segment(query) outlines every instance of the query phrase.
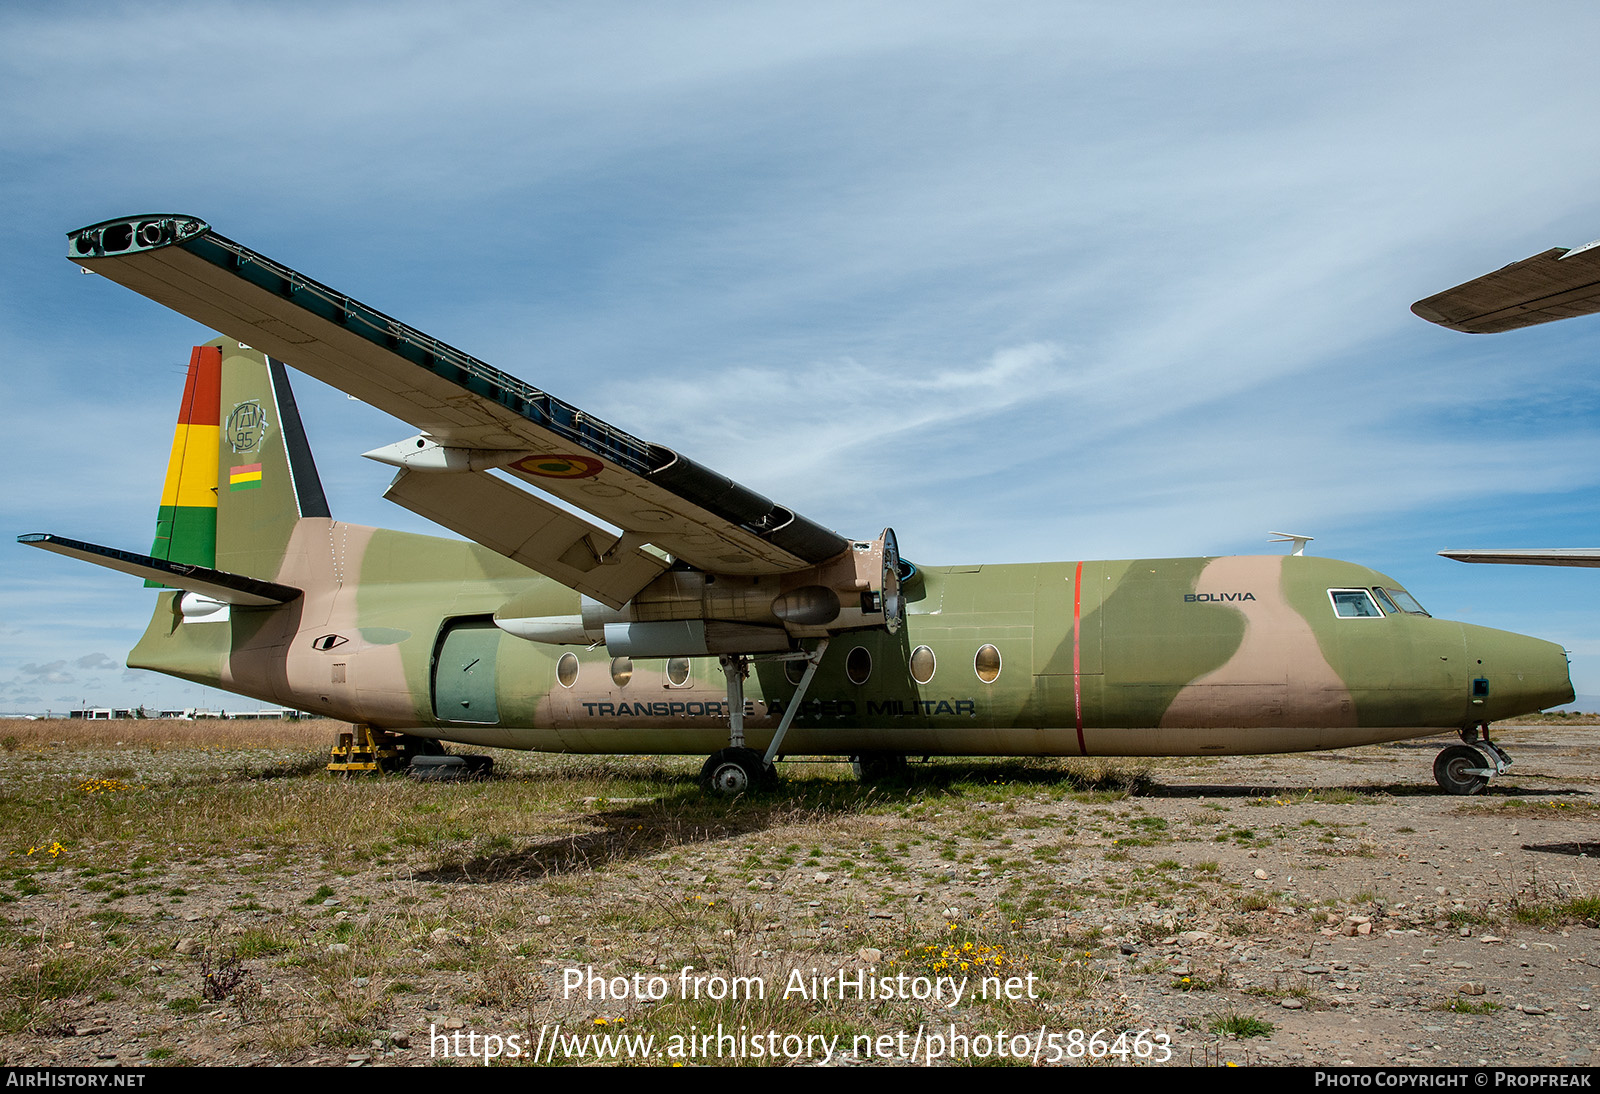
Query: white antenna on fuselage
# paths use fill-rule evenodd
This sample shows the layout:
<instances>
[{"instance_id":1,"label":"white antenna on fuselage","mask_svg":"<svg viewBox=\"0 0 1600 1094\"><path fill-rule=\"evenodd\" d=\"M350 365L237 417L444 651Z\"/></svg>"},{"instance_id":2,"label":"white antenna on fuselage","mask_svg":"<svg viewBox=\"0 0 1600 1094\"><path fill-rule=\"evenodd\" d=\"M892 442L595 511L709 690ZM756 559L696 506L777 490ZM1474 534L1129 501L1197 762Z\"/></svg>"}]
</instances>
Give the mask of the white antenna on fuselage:
<instances>
[{"instance_id":1,"label":"white antenna on fuselage","mask_svg":"<svg viewBox=\"0 0 1600 1094\"><path fill-rule=\"evenodd\" d=\"M1273 531L1268 533L1275 538L1269 542L1280 543L1293 543L1292 556L1303 556L1306 545L1315 538L1308 535Z\"/></svg>"}]
</instances>

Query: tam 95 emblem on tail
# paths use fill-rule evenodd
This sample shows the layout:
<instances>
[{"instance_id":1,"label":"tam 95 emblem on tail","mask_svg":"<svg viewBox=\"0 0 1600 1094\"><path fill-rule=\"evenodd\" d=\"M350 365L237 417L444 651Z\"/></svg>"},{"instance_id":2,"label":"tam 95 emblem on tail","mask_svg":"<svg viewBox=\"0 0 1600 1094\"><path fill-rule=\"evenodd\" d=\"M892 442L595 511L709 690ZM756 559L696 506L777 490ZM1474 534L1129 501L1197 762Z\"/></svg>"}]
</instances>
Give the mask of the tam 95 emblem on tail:
<instances>
[{"instance_id":1,"label":"tam 95 emblem on tail","mask_svg":"<svg viewBox=\"0 0 1600 1094\"><path fill-rule=\"evenodd\" d=\"M257 400L250 400L234 407L226 422L225 435L233 453L255 452L265 440L269 424L265 411Z\"/></svg>"}]
</instances>

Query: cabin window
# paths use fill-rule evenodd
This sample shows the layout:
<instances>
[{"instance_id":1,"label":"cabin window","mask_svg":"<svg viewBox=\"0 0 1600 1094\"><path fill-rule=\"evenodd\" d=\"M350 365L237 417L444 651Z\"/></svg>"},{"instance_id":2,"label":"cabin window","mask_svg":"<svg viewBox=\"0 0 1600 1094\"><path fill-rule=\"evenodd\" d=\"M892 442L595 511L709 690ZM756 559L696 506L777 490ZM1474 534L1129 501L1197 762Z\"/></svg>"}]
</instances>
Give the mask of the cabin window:
<instances>
[{"instance_id":1,"label":"cabin window","mask_svg":"<svg viewBox=\"0 0 1600 1094\"><path fill-rule=\"evenodd\" d=\"M858 686L866 683L871 674L872 660L869 651L864 647L859 646L852 649L846 659L846 672L850 681Z\"/></svg>"},{"instance_id":2,"label":"cabin window","mask_svg":"<svg viewBox=\"0 0 1600 1094\"><path fill-rule=\"evenodd\" d=\"M927 684L934 676L936 669L936 658L932 650L926 644L918 647L913 651L910 661L910 670L914 680L919 684Z\"/></svg>"},{"instance_id":3,"label":"cabin window","mask_svg":"<svg viewBox=\"0 0 1600 1094\"><path fill-rule=\"evenodd\" d=\"M784 674L786 679L791 685L798 686L803 677L806 666L806 662L802 660L792 660L784 662Z\"/></svg>"},{"instance_id":4,"label":"cabin window","mask_svg":"<svg viewBox=\"0 0 1600 1094\"><path fill-rule=\"evenodd\" d=\"M1327 591L1336 613L1340 618L1383 618L1382 613L1370 592L1365 589L1335 589Z\"/></svg>"},{"instance_id":5,"label":"cabin window","mask_svg":"<svg viewBox=\"0 0 1600 1094\"><path fill-rule=\"evenodd\" d=\"M682 657L668 659L666 667L666 674L670 686L680 687L686 684L690 675L690 662L688 658Z\"/></svg>"},{"instance_id":6,"label":"cabin window","mask_svg":"<svg viewBox=\"0 0 1600 1094\"><path fill-rule=\"evenodd\" d=\"M1411 594L1402 589L1391 587L1375 591L1386 593L1402 612L1426 616L1430 615Z\"/></svg>"},{"instance_id":7,"label":"cabin window","mask_svg":"<svg viewBox=\"0 0 1600 1094\"><path fill-rule=\"evenodd\" d=\"M625 657L614 658L611 664L611 677L618 688L625 687L630 682L633 671L632 659Z\"/></svg>"},{"instance_id":8,"label":"cabin window","mask_svg":"<svg viewBox=\"0 0 1600 1094\"><path fill-rule=\"evenodd\" d=\"M997 648L991 644L985 644L977 652L974 663L975 673L982 682L991 683L997 679L1001 670L1001 657Z\"/></svg>"},{"instance_id":9,"label":"cabin window","mask_svg":"<svg viewBox=\"0 0 1600 1094\"><path fill-rule=\"evenodd\" d=\"M558 662L557 669L558 682L564 687L571 688L578 679L579 671L579 661L575 654L568 652L562 655Z\"/></svg>"}]
</instances>

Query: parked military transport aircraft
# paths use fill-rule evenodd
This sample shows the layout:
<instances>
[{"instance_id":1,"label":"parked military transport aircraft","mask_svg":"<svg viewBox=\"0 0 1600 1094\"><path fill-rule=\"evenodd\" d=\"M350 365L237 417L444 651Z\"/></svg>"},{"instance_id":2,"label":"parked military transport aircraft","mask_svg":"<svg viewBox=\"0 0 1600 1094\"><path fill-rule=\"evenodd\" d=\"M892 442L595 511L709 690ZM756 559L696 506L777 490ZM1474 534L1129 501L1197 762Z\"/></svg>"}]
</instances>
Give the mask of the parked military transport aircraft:
<instances>
[{"instance_id":1,"label":"parked military transport aircraft","mask_svg":"<svg viewBox=\"0 0 1600 1094\"><path fill-rule=\"evenodd\" d=\"M69 234L68 258L226 334L193 352L151 554L141 555L51 535L22 536L24 542L133 574L165 589L129 664L418 739L578 753L710 753L701 781L720 792L739 792L769 774L778 755L855 755L868 773L907 755L1215 755L1327 749L1453 732L1488 747L1488 723L1571 700L1567 661L1560 646L1514 634L1431 618L1395 580L1357 565L1302 555L915 567L900 557L893 531L862 539L843 537L667 448L641 440L226 238L195 217L150 214L107 221ZM398 469L385 496L470 539L462 542L345 525L330 515L290 392L284 361L408 422L419 434L366 454ZM1482 755L1462 744L1441 752L1434 774L1454 794L1483 788ZM620 531L575 516L523 487L532 486Z\"/></svg>"}]
</instances>

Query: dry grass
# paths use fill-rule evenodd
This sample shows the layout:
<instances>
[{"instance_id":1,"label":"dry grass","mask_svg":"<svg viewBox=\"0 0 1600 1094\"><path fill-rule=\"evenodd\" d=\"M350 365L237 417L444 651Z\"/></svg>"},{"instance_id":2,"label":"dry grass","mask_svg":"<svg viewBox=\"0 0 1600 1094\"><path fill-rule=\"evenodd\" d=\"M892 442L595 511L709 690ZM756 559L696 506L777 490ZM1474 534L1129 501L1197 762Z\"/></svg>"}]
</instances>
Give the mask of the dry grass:
<instances>
[{"instance_id":1,"label":"dry grass","mask_svg":"<svg viewBox=\"0 0 1600 1094\"><path fill-rule=\"evenodd\" d=\"M903 961L976 977L1003 956L1007 975L1035 975L1035 998L997 998L962 1007L963 1022L1022 1028L1072 1021L1103 989L1098 957L995 894L949 885L948 906L925 901L933 868L984 878L976 856L1004 863L1017 804L1040 797L1072 806L1086 790L1116 802L1142 782L1142 769L1111 764L953 763L929 766L887 786L860 786L843 764L792 764L781 790L733 802L705 798L695 783L699 759L501 755L495 780L458 784L331 776L321 769L337 724L124 723L13 723L30 736L0 755L0 916L0 966L23 970L7 986L15 1002L0 1018L0 1034L40 1039L109 1007L152 1032L151 1062L265 1059L302 1063L390 1044L397 1029L417 1038L436 1014L471 1015L475 1028L511 1031L554 1020L582 1030L600 1022L663 1036L717 1026L825 1032L845 1038L912 1028L944 1012L915 1001L869 1003L785 997L782 988L794 968L827 974L876 962L886 974ZM674 998L655 1005L565 997L558 971L589 964L612 972L682 970L764 979L766 996L741 1000ZM1045 909L1052 863L1040 861L1041 896L1014 898ZM217 969L239 977L236 987L219 988ZM212 1031L200 1040L181 1037L187 1025Z\"/></svg>"},{"instance_id":2,"label":"dry grass","mask_svg":"<svg viewBox=\"0 0 1600 1094\"><path fill-rule=\"evenodd\" d=\"M1184 762L943 761L874 787L857 784L844 764L789 764L781 788L733 802L705 798L695 784L699 758L598 757L497 753L497 777L475 784L332 776L322 769L338 723L53 723L10 723L39 733L0 755L0 991L0 1062L16 1064L56 1051L93 1053L93 1037L60 1038L63 1029L110 1025L150 1063L344 1062L349 1055L396 1051L395 1062L429 1063L429 1025L453 1019L477 1030L533 1037L542 1025L670 1036L722 1026L859 1037L956 1023L962 1030L1135 1029L1160 1024L1129 1001L1169 1008L1177 998L1210 1011L1253 1001L1216 977L1202 1001L1174 987L1162 940L1194 928L1241 938L1308 922L1274 913L1289 896L1255 891L1244 844L1217 835L1247 830L1264 859L1293 844L1297 872L1323 832L1369 822L1343 795L1230 796L1196 806L1167 794L1139 797L1149 778ZM789 973L863 968L980 974L1000 961L1005 974L1035 977L1035 996L966 1001L958 1010L922 1002L784 998ZM670 998L654 1003L563 994L563 971L591 966L604 975L699 973L763 978L769 992L760 999ZM1516 910L1530 922L1586 922L1594 910L1577 889L1522 899ZM1303 829L1292 812L1312 809L1324 819ZM1319 856L1315 868L1341 870L1343 858ZM1559 818L1584 810L1540 806Z\"/></svg>"},{"instance_id":3,"label":"dry grass","mask_svg":"<svg viewBox=\"0 0 1600 1094\"><path fill-rule=\"evenodd\" d=\"M54 719L0 719L0 745L4 750L62 748L232 749L277 748L329 748L345 723L322 719L307 719L298 721L211 719L188 721L172 719L135 719L99 720L58 718Z\"/></svg>"}]
</instances>

